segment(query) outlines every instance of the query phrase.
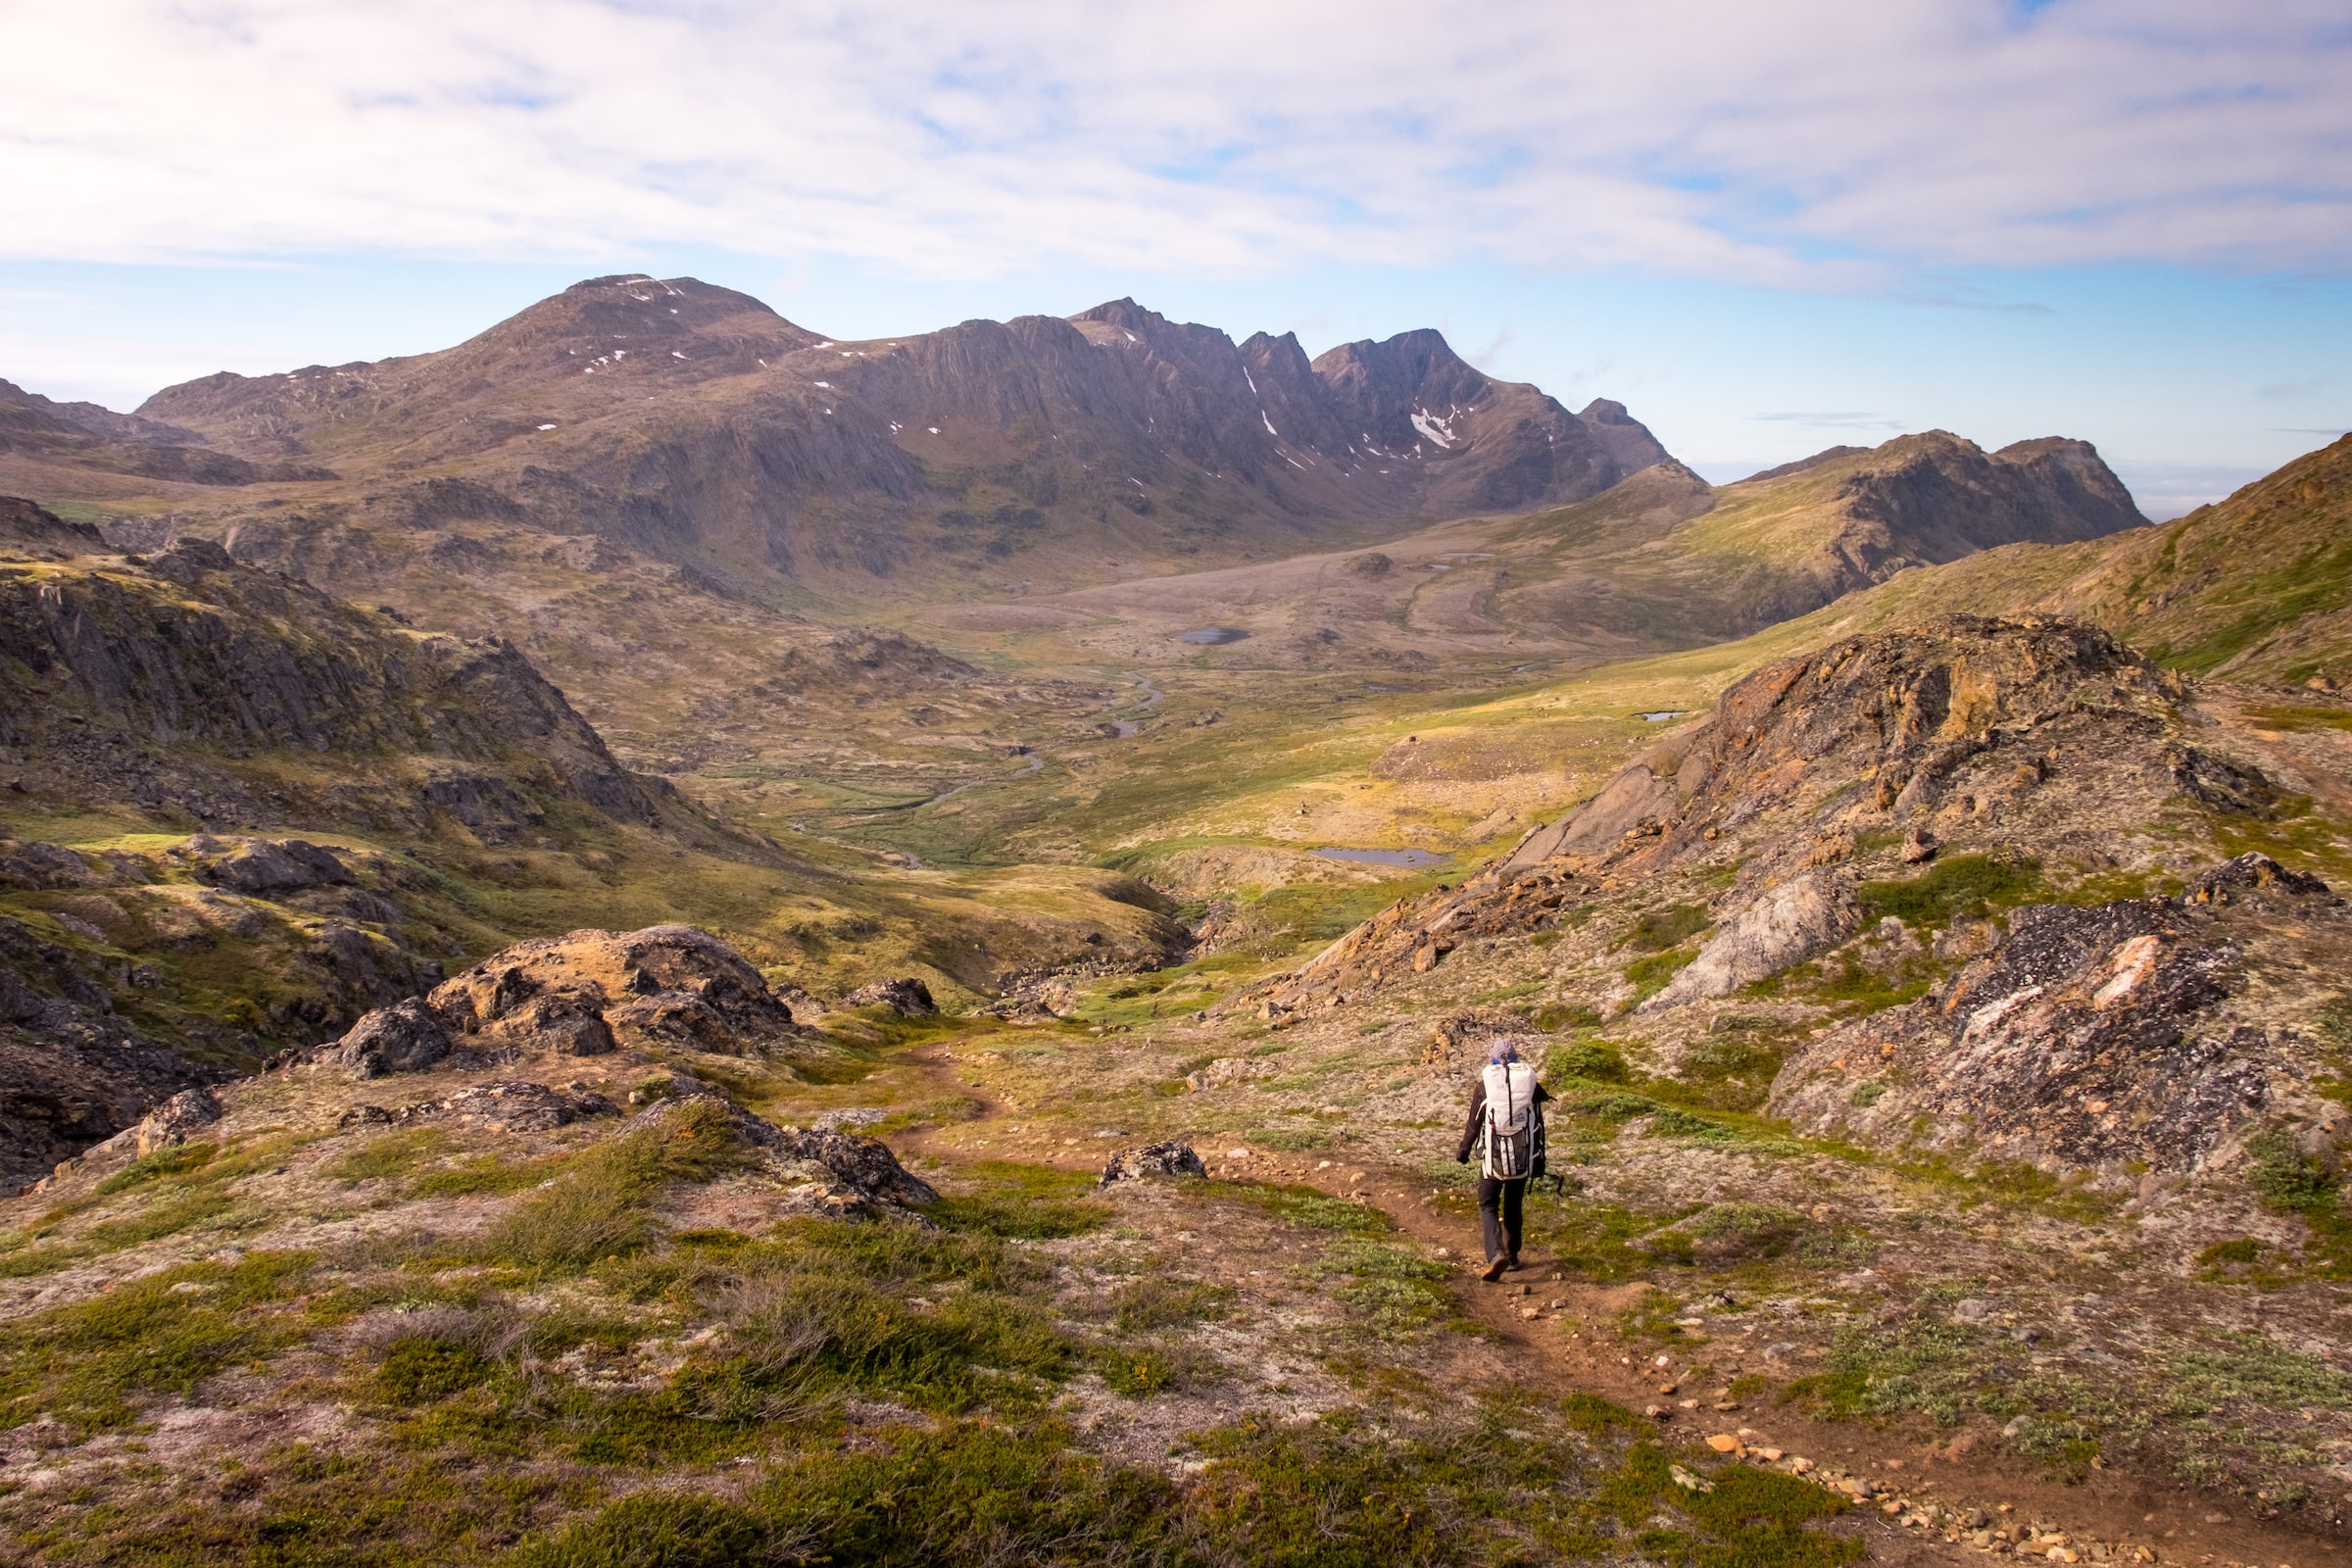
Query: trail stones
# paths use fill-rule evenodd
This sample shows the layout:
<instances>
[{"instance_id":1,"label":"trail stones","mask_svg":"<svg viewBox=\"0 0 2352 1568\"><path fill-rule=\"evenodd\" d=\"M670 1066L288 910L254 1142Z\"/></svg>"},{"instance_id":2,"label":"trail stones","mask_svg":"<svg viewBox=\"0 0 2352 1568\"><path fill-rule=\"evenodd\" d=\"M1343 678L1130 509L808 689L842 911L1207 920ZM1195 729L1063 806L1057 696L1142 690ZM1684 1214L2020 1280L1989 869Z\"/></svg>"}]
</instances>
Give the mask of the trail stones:
<instances>
[{"instance_id":1,"label":"trail stones","mask_svg":"<svg viewBox=\"0 0 2352 1568\"><path fill-rule=\"evenodd\" d=\"M1113 1153L1103 1170L1100 1185L1106 1187L1120 1181L1141 1179L1152 1176L1171 1176L1188 1175L1205 1178L1207 1174L1205 1164L1190 1145L1172 1140L1152 1145L1138 1151L1120 1151Z\"/></svg>"}]
</instances>

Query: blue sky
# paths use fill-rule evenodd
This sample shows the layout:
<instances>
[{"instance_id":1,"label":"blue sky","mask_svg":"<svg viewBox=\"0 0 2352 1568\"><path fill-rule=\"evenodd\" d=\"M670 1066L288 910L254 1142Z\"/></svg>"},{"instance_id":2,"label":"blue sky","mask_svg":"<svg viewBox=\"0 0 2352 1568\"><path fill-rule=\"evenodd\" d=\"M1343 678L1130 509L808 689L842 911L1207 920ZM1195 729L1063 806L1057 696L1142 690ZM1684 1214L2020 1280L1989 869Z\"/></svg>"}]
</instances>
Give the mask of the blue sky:
<instances>
[{"instance_id":1,"label":"blue sky","mask_svg":"<svg viewBox=\"0 0 2352 1568\"><path fill-rule=\"evenodd\" d=\"M388 0L364 8L292 0L88 0L68 9L0 5L0 374L39 391L127 407L161 385L221 368L253 371L440 348L579 276L637 269L727 283L833 335L905 332L975 316L1071 312L1117 294L1235 332L1295 329L1309 348L1433 324L1492 373L1537 382L1571 404L1618 397L1701 472L1723 479L1823 447L1941 425L1989 445L2053 432L2093 439L2155 515L2174 514L2330 439L2352 420L2352 21L2338 4L1961 0L1508 6L956 4L872 9L717 0Z\"/></svg>"}]
</instances>

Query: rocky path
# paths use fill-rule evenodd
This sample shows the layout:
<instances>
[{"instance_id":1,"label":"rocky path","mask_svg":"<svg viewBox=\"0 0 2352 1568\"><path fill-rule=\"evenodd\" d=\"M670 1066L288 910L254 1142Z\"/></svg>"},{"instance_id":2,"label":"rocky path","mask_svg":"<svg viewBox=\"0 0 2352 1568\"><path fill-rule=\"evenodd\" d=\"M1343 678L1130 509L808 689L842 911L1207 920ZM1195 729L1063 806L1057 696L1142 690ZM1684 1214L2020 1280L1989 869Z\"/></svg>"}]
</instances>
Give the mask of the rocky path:
<instances>
[{"instance_id":1,"label":"rocky path","mask_svg":"<svg viewBox=\"0 0 2352 1568\"><path fill-rule=\"evenodd\" d=\"M1813 1474L1841 1474L1861 1483L1870 1499L1860 1510L1872 1523L1864 1532L1874 1562L1902 1563L2038 1557L2063 1563L2105 1561L2300 1568L2341 1560L2339 1547L2316 1536L2242 1517L2243 1508L2129 1472L2097 1469L2081 1485L2065 1485L2025 1465L1941 1446L1949 1438L1917 1426L1818 1422L1789 1407L1723 1399L1724 1386L1704 1387L1687 1378L1681 1358L1662 1368L1620 1342L1605 1325L1647 1293L1647 1286L1602 1287L1565 1277L1531 1250L1524 1268L1487 1285L1466 1264L1458 1295L1466 1310L1523 1354L1536 1378L1555 1389L1592 1391L1636 1410L1658 1410L1662 1430L1692 1444L1730 1436L1753 1450L1780 1449L1785 1460L1811 1459ZM1388 1213L1403 1234L1430 1247L1475 1256L1480 1244L1476 1217L1437 1210L1428 1200L1426 1183L1389 1172L1356 1187L1298 1176L1330 1192L1355 1191ZM1984 1531L2024 1533L2038 1526L2038 1539L1982 1546L1973 1539ZM1958 1527L1955 1520L1983 1520L1976 1530Z\"/></svg>"},{"instance_id":2,"label":"rocky path","mask_svg":"<svg viewBox=\"0 0 2352 1568\"><path fill-rule=\"evenodd\" d=\"M2246 1516L2242 1505L2127 1471L2095 1470L2080 1485L2067 1485L2024 1463L1982 1454L1921 1425L1817 1421L1790 1407L1724 1396L1742 1355L1729 1343L1711 1347L1712 1387L1690 1377L1688 1361L1636 1351L1608 1329L1613 1319L1649 1292L1644 1284L1607 1287L1569 1277L1531 1250L1524 1268L1488 1285L1465 1263L1455 1291L1463 1312L1487 1327L1540 1388L1594 1393L1632 1409L1653 1411L1668 1440L1722 1448L1738 1443L1759 1463L1777 1449L1782 1469L1804 1459L1806 1472L1862 1498L1853 1517L1873 1562L1897 1565L2033 1558L2060 1563L2178 1563L2193 1568L2324 1568L2344 1558L2334 1542ZM1388 1214L1405 1239L1457 1257L1475 1257L1479 1245L1476 1216L1433 1203L1425 1177L1336 1161L1322 1170L1267 1161L1257 1175L1374 1204ZM941 1090L976 1102L982 1124L1013 1117L1014 1110L956 1071L944 1049L933 1047L910 1054ZM1003 1155L1096 1170L1107 1147L1091 1139L1074 1147ZM919 1133L904 1141L908 1150L951 1164L971 1155Z\"/></svg>"}]
</instances>

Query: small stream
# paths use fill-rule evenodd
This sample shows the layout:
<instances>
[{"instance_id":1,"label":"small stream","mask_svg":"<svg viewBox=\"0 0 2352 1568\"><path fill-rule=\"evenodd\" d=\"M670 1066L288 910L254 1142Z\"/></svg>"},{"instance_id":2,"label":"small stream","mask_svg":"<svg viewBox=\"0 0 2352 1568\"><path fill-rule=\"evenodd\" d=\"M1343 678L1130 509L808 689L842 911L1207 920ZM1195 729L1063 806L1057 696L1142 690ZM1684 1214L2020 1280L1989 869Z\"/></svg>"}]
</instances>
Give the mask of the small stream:
<instances>
[{"instance_id":1,"label":"small stream","mask_svg":"<svg viewBox=\"0 0 2352 1568\"><path fill-rule=\"evenodd\" d=\"M1339 847L1318 848L1311 852L1314 857L1350 862L1415 868L1422 868L1445 863L1450 857L1418 849L1388 850Z\"/></svg>"}]
</instances>

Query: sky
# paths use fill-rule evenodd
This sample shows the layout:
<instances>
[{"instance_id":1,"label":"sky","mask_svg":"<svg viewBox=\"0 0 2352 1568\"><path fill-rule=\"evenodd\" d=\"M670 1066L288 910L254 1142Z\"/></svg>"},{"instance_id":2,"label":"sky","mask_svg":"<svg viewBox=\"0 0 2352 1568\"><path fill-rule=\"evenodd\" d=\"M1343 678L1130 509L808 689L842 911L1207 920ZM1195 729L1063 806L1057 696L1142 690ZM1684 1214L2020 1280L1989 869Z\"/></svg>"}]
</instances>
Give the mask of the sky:
<instances>
[{"instance_id":1,"label":"sky","mask_svg":"<svg viewBox=\"0 0 2352 1568\"><path fill-rule=\"evenodd\" d=\"M637 270L738 287L829 336L898 335L975 317L1071 313L1115 296L1233 332L1296 330L1309 351L1432 324L1490 374L1536 382L1570 405L1618 398L1699 471L1721 481L1826 447L1941 426L1990 446L2051 433L2094 440L2154 517L2213 499L2352 426L2352 9L2338 0L1491 0L1482 6L1199 0L1181 6L914 0L888 6L723 0L0 0L0 375L46 394L130 408L162 385L223 368L251 373L443 348L580 277Z\"/></svg>"}]
</instances>

